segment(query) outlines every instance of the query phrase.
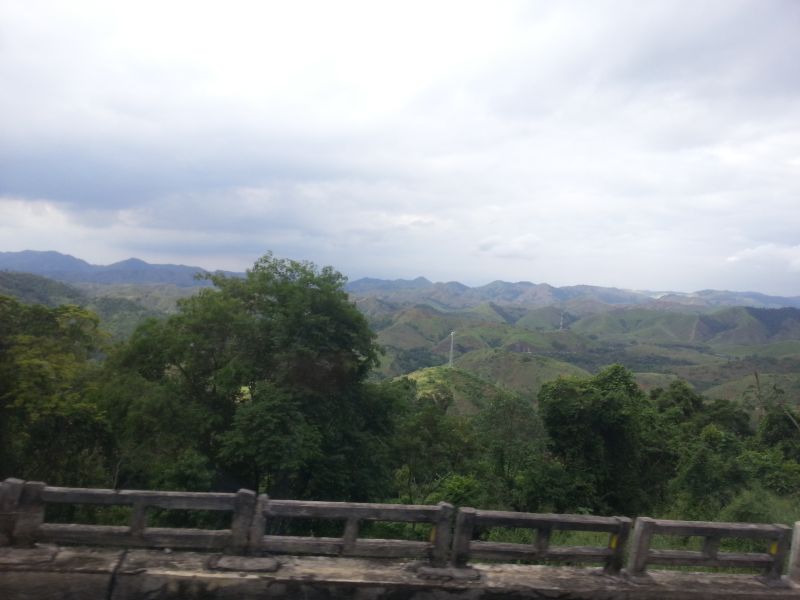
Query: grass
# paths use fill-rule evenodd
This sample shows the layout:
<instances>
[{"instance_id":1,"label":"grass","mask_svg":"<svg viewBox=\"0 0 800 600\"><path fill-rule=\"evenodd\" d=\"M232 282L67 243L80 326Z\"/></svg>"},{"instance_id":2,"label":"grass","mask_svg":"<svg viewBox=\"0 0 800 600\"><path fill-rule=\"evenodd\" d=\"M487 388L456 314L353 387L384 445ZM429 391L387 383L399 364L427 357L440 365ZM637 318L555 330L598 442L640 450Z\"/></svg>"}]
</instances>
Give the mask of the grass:
<instances>
[{"instance_id":1,"label":"grass","mask_svg":"<svg viewBox=\"0 0 800 600\"><path fill-rule=\"evenodd\" d=\"M487 403L501 394L502 390L488 382L470 373L460 369L442 366L423 369L407 375L417 384L417 392L420 396L425 394L446 393L452 394L453 404L451 411L456 414L474 414Z\"/></svg>"},{"instance_id":2,"label":"grass","mask_svg":"<svg viewBox=\"0 0 800 600\"><path fill-rule=\"evenodd\" d=\"M569 363L538 355L497 349L474 351L461 357L455 362L458 367L496 385L525 394L536 395L544 383L555 380L560 376L577 376L586 377L590 375L587 371Z\"/></svg>"}]
</instances>

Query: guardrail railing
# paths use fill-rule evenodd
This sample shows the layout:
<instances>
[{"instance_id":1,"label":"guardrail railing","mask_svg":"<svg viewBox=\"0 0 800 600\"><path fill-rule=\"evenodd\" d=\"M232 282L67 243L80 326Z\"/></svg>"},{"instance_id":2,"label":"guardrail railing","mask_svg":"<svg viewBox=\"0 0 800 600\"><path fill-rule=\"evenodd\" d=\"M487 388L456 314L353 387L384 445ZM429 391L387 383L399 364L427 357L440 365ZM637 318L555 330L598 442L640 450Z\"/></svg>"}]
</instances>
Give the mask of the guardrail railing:
<instances>
[{"instance_id":1,"label":"guardrail railing","mask_svg":"<svg viewBox=\"0 0 800 600\"><path fill-rule=\"evenodd\" d=\"M256 496L252 491L244 490L234 493L161 492L129 490L91 489L46 486L43 482L23 482L19 480L6 480L3 484L6 503L15 502L17 511L9 536L17 545L38 542L136 547L162 547L241 552L247 550L250 525L255 508ZM131 506L131 516L127 526L45 523L45 508L47 504L74 505ZM215 530L184 528L148 527L148 510L152 508L182 510L223 511L232 513L231 528Z\"/></svg>"},{"instance_id":2,"label":"guardrail railing","mask_svg":"<svg viewBox=\"0 0 800 600\"><path fill-rule=\"evenodd\" d=\"M281 553L388 558L410 557L427 559L435 566L444 566L449 558L453 506L443 502L436 506L278 500L243 489L235 493L172 492L51 487L41 482L26 482L16 479L8 479L0 484L0 543L29 544L36 542L136 547L218 550L241 554ZM128 526L49 523L45 521L45 509L48 504L77 504L132 507ZM231 528L217 530L181 528L147 527L147 512L150 508L197 511L226 511L231 513ZM270 519L300 519L344 520L344 535L339 538L266 534L266 525ZM429 541L394 539L373 539L358 537L361 523L371 521L431 524L432 534Z\"/></svg>"},{"instance_id":3,"label":"guardrail railing","mask_svg":"<svg viewBox=\"0 0 800 600\"><path fill-rule=\"evenodd\" d=\"M252 526L251 549L258 552L273 552L295 554L315 554L388 558L411 557L428 558L434 566L444 566L448 559L451 534L452 505L442 502L435 506L418 505L368 504L363 503L274 500L262 495L259 500ZM268 520L277 518L341 520L345 521L343 537L339 538L267 535L265 531ZM359 537L360 524L365 521L427 523L432 525L432 533L430 541L391 539L372 539Z\"/></svg>"},{"instance_id":4,"label":"guardrail railing","mask_svg":"<svg viewBox=\"0 0 800 600\"><path fill-rule=\"evenodd\" d=\"M469 508L461 508L457 516L452 562L454 566L463 567L472 559L554 561L604 564L606 571L616 574L623 566L625 545L631 526L631 519L624 517L602 517L575 515L543 514L480 510ZM472 539L476 529L489 527L524 528L537 530L533 544L489 542ZM551 546L551 533L558 530L567 531L600 532L609 534L608 543L604 547L584 546Z\"/></svg>"},{"instance_id":5,"label":"guardrail railing","mask_svg":"<svg viewBox=\"0 0 800 600\"><path fill-rule=\"evenodd\" d=\"M759 569L767 579L779 580L788 561L788 577L800 586L800 521L791 529L784 525L675 521L641 517L636 520L631 542L627 545L632 523L630 518L505 512L453 507L445 502L435 506L279 500L244 489L234 493L168 492L57 487L11 478L0 483L0 545L27 545L37 542L109 546L194 549L258 555L274 553L393 558L424 558L434 567L465 567L472 561L538 561L603 565L607 573L618 573L625 563L627 575L644 576L651 565ZM97 525L45 522L46 505L73 505L130 506L128 525ZM204 529L148 526L148 513L152 509L228 512L231 518L229 529ZM420 523L430 525L431 535L429 540L375 539L363 536L363 524L373 522ZM341 537L318 537L302 535L275 535L275 520L282 526L293 518L344 522ZM551 543L553 531L597 532L609 535L607 543L600 546L556 546ZM531 529L537 533L531 543L506 543L474 539L488 528ZM654 547L654 536L698 537L702 539L700 551ZM762 540L765 552L720 552L720 542L726 538Z\"/></svg>"},{"instance_id":6,"label":"guardrail railing","mask_svg":"<svg viewBox=\"0 0 800 600\"><path fill-rule=\"evenodd\" d=\"M628 573L635 576L644 575L649 564L730 568L752 568L761 569L766 577L774 579L780 578L789 547L792 529L785 525L680 521L655 519L640 517L636 521L627 569ZM653 535L661 535L703 538L701 551L692 551L676 549L655 549L651 548ZM720 541L725 538L735 538L753 540L763 540L768 543L767 551L762 553L746 552L719 552Z\"/></svg>"}]
</instances>

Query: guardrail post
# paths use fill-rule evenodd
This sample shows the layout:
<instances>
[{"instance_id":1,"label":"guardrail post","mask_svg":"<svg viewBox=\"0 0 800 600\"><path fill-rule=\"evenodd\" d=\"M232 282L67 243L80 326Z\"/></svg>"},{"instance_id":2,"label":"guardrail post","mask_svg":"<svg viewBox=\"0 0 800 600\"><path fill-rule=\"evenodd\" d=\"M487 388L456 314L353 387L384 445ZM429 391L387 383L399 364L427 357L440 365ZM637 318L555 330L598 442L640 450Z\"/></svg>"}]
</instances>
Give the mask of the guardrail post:
<instances>
[{"instance_id":1,"label":"guardrail post","mask_svg":"<svg viewBox=\"0 0 800 600\"><path fill-rule=\"evenodd\" d=\"M653 519L646 517L640 517L636 519L634 529L631 550L628 562L628 573L633 576L643 576L646 572L648 558L654 523Z\"/></svg>"},{"instance_id":2,"label":"guardrail post","mask_svg":"<svg viewBox=\"0 0 800 600\"><path fill-rule=\"evenodd\" d=\"M534 543L537 553L545 554L549 548L550 544L550 540L552 533L552 526L543 526L536 529L536 537Z\"/></svg>"},{"instance_id":3,"label":"guardrail post","mask_svg":"<svg viewBox=\"0 0 800 600\"><path fill-rule=\"evenodd\" d=\"M229 551L235 554L244 554L248 551L250 530L254 519L257 501L257 497L255 492L247 489L239 489L234 500L234 509L231 526L231 543Z\"/></svg>"},{"instance_id":4,"label":"guardrail post","mask_svg":"<svg viewBox=\"0 0 800 600\"><path fill-rule=\"evenodd\" d=\"M432 532L433 540L433 546L430 559L431 565L435 567L445 567L448 561L450 549L452 541L451 524L454 507L450 504L446 502L438 502L439 512Z\"/></svg>"},{"instance_id":5,"label":"guardrail post","mask_svg":"<svg viewBox=\"0 0 800 600\"><path fill-rule=\"evenodd\" d=\"M791 530L788 526L781 524L774 524L782 530L780 537L771 543L768 553L773 556L773 561L769 567L764 571L764 576L770 579L780 579L783 572L784 564L789 547Z\"/></svg>"},{"instance_id":6,"label":"guardrail post","mask_svg":"<svg viewBox=\"0 0 800 600\"><path fill-rule=\"evenodd\" d=\"M129 531L130 535L134 537L142 537L146 528L147 520L146 511L147 507L143 500L139 499L133 502Z\"/></svg>"},{"instance_id":7,"label":"guardrail post","mask_svg":"<svg viewBox=\"0 0 800 600\"><path fill-rule=\"evenodd\" d=\"M703 555L711 559L717 559L721 538L720 540L720 536L706 536L703 541L702 551Z\"/></svg>"},{"instance_id":8,"label":"guardrail post","mask_svg":"<svg viewBox=\"0 0 800 600\"><path fill-rule=\"evenodd\" d=\"M604 569L606 573L613 574L619 573L623 566L625 547L630 533L631 523L631 519L627 517L617 517L619 524L619 529L617 533L613 533L609 537L608 547L612 552L607 561Z\"/></svg>"},{"instance_id":9,"label":"guardrail post","mask_svg":"<svg viewBox=\"0 0 800 600\"><path fill-rule=\"evenodd\" d=\"M794 525L789 558L789 566L788 573L789 579L795 583L800 584L800 521L794 523Z\"/></svg>"},{"instance_id":10,"label":"guardrail post","mask_svg":"<svg viewBox=\"0 0 800 600\"><path fill-rule=\"evenodd\" d=\"M16 478L8 478L0 484L0 546L6 546L11 544L17 516L19 499L23 489L24 481Z\"/></svg>"},{"instance_id":11,"label":"guardrail post","mask_svg":"<svg viewBox=\"0 0 800 600\"><path fill-rule=\"evenodd\" d=\"M266 519L265 514L269 502L269 498L267 494L262 494L258 496L249 532L249 543L248 548L250 554L256 554L260 553L262 545L262 541L265 534L266 524Z\"/></svg>"},{"instance_id":12,"label":"guardrail post","mask_svg":"<svg viewBox=\"0 0 800 600\"><path fill-rule=\"evenodd\" d=\"M44 511L45 505L42 497L42 493L45 487L45 483L28 481L23 484L19 498L18 507L12 538L13 544L28 545L33 544L41 525L44 521Z\"/></svg>"},{"instance_id":13,"label":"guardrail post","mask_svg":"<svg viewBox=\"0 0 800 600\"><path fill-rule=\"evenodd\" d=\"M342 539L341 554L345 556L352 554L355 550L359 531L359 519L355 517L351 517L346 520Z\"/></svg>"},{"instance_id":14,"label":"guardrail post","mask_svg":"<svg viewBox=\"0 0 800 600\"><path fill-rule=\"evenodd\" d=\"M470 544L473 534L476 512L474 508L460 508L457 513L453 547L453 551L452 562L455 567L462 568L466 566L470 557Z\"/></svg>"}]
</instances>

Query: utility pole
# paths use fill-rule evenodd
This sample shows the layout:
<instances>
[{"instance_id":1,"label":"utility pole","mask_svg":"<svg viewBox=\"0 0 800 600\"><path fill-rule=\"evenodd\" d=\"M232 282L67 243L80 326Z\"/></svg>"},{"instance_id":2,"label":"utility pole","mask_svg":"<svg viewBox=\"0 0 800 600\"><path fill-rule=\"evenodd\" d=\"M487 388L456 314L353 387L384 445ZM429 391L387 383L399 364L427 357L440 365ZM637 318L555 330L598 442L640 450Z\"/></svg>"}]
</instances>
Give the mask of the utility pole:
<instances>
[{"instance_id":1,"label":"utility pole","mask_svg":"<svg viewBox=\"0 0 800 600\"><path fill-rule=\"evenodd\" d=\"M450 349L449 360L449 367L452 368L453 364L454 339L454 331L451 331L450 337L451 339Z\"/></svg>"}]
</instances>

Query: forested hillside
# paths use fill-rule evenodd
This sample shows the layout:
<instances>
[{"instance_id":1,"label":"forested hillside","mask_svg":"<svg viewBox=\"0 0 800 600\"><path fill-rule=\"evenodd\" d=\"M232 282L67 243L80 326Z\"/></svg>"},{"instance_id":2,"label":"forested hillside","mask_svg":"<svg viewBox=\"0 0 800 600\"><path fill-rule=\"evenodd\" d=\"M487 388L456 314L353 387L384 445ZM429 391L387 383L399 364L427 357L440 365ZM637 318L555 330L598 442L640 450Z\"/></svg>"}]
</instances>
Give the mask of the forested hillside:
<instances>
[{"instance_id":1,"label":"forested hillside","mask_svg":"<svg viewBox=\"0 0 800 600\"><path fill-rule=\"evenodd\" d=\"M101 289L83 289L29 273L0 271L0 295L12 297L25 304L38 304L53 307L69 304L80 306L87 309L97 315L104 331L116 340L127 339L145 318L164 316L170 311L175 312L175 300L170 301L169 289L152 290L152 286L140 286L136 293L120 294L105 286ZM160 299L159 306L146 306L139 297L148 291L155 292Z\"/></svg>"},{"instance_id":2,"label":"forested hillside","mask_svg":"<svg viewBox=\"0 0 800 600\"><path fill-rule=\"evenodd\" d=\"M760 385L777 385L793 396L800 395L800 309L787 307L776 309L741 307L666 309L640 306L582 305L580 312L558 305L536 308L488 303L457 309L390 300L384 293L382 299L375 296L355 297L356 302L378 334L378 342L386 349L375 377L393 377L448 362L453 331L453 364L500 386L535 396L542 384L561 376L593 373L610 364L621 364L632 371L637 381L648 390L681 378L710 397L737 400L753 396Z\"/></svg>"},{"instance_id":3,"label":"forested hillside","mask_svg":"<svg viewBox=\"0 0 800 600\"><path fill-rule=\"evenodd\" d=\"M210 285L176 301L174 310L141 320L130 336L113 341L82 291L36 278L3 276L2 286L26 302L0 295L0 474L64 485L201 490L257 489L276 497L424 503L440 501L514 510L659 515L697 519L789 521L800 516L800 422L794 391L798 318L796 309L724 308L701 313L620 307L593 314L574 314L562 308L483 304L456 311L371 297L352 302L337 271L266 255L243 277L209 276ZM453 367L448 367L452 331Z\"/></svg>"}]
</instances>

